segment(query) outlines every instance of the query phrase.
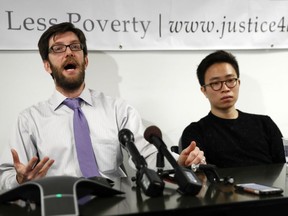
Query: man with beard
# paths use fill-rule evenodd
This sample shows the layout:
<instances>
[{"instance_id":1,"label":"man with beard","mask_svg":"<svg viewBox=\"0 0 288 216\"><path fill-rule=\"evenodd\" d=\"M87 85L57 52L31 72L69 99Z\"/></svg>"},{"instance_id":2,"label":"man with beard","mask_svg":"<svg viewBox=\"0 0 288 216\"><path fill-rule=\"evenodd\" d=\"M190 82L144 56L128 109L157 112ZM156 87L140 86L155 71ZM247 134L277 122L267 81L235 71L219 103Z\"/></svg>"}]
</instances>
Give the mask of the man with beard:
<instances>
[{"instance_id":1,"label":"man with beard","mask_svg":"<svg viewBox=\"0 0 288 216\"><path fill-rule=\"evenodd\" d=\"M46 71L52 76L55 86L54 94L46 101L41 102L22 111L18 118L16 130L10 142L0 158L0 189L9 189L28 181L49 176L65 175L83 177L76 152L73 128L73 112L64 102L67 99L81 98L81 108L88 121L93 150L101 176L112 178L125 176L125 172L121 168L123 161L123 155L118 139L118 134L121 129L126 128L134 132L135 143L140 153L146 160L149 167L155 169L157 150L153 145L146 142L143 137L144 128L140 117L135 109L122 100L109 97L100 92L85 87L85 71L88 64L88 57L85 34L71 23L60 23L49 28L41 37L38 43L39 50ZM177 156L179 164L185 166L199 163L205 159L203 152L192 142L191 145Z\"/></svg>"}]
</instances>

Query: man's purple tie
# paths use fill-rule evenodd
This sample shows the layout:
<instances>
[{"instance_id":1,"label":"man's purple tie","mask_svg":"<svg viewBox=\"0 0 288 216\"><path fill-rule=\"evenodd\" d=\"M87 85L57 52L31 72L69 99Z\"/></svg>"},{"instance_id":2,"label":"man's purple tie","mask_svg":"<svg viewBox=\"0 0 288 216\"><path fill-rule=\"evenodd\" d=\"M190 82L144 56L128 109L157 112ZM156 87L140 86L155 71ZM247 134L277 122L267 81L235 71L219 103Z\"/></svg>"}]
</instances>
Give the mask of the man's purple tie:
<instances>
[{"instance_id":1,"label":"man's purple tie","mask_svg":"<svg viewBox=\"0 0 288 216\"><path fill-rule=\"evenodd\" d=\"M73 125L74 127L74 135L77 153L79 163L81 171L84 177L88 178L90 177L97 176L101 176L99 172L92 145L90 135L90 133L87 121L82 111L80 106L81 100L80 98L68 98L63 101L63 103L74 111Z\"/></svg>"}]
</instances>

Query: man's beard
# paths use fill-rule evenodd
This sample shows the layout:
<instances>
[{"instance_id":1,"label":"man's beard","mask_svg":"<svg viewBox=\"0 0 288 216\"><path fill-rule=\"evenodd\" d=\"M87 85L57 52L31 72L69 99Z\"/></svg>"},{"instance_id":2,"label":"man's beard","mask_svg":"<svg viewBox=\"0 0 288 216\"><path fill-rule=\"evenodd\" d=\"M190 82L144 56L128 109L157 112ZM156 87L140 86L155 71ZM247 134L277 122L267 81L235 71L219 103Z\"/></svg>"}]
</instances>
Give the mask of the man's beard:
<instances>
[{"instance_id":1,"label":"man's beard","mask_svg":"<svg viewBox=\"0 0 288 216\"><path fill-rule=\"evenodd\" d=\"M61 69L60 69L56 67L50 62L50 66L52 71L52 74L51 74L57 86L58 86L66 90L70 90L69 91L78 89L83 83L85 79L85 68L84 64L81 64L80 71L79 75L77 77L69 78L65 77L61 72Z\"/></svg>"}]
</instances>

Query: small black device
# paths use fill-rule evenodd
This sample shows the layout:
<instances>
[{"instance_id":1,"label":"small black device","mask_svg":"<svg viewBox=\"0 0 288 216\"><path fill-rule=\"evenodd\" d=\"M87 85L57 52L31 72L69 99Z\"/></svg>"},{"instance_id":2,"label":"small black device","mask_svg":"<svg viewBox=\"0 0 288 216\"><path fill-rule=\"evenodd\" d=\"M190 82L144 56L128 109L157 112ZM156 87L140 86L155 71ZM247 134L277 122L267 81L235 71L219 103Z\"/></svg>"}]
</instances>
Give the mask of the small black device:
<instances>
[{"instance_id":1,"label":"small black device","mask_svg":"<svg viewBox=\"0 0 288 216\"><path fill-rule=\"evenodd\" d=\"M265 185L256 183L244 183L240 184L236 184L235 187L236 191L241 191L255 194L260 195L274 195L283 193L283 189L278 187L270 186Z\"/></svg>"}]
</instances>

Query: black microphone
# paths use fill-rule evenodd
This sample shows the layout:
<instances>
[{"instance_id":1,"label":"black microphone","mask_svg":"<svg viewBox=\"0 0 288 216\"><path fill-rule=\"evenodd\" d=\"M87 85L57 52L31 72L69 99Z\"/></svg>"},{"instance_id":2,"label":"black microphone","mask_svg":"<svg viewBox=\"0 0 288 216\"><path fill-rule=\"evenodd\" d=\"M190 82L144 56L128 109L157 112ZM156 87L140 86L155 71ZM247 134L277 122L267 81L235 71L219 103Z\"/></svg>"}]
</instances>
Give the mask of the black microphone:
<instances>
[{"instance_id":1,"label":"black microphone","mask_svg":"<svg viewBox=\"0 0 288 216\"><path fill-rule=\"evenodd\" d=\"M165 185L163 181L159 176L154 170L148 168L147 165L146 161L142 155L139 152L134 143L134 136L132 132L128 129L123 128L125 129L120 130L118 134L118 138L121 144L121 145L128 153L132 158L132 160L135 165L137 169L136 177L136 181L137 185L141 187L143 191L147 196L154 197L159 196L163 194L164 186Z\"/></svg>"},{"instance_id":2,"label":"black microphone","mask_svg":"<svg viewBox=\"0 0 288 216\"><path fill-rule=\"evenodd\" d=\"M172 155L168 150L166 144L163 142L162 138L162 134L159 128L155 126L150 126L145 130L144 134L144 138L150 143L154 144L157 149L165 156L174 169L175 173L174 178L175 180L178 184L179 188L179 192L183 194L187 194L194 195L198 194L202 187L202 183L198 178L195 173L190 170L179 165L175 159Z\"/></svg>"}]
</instances>

